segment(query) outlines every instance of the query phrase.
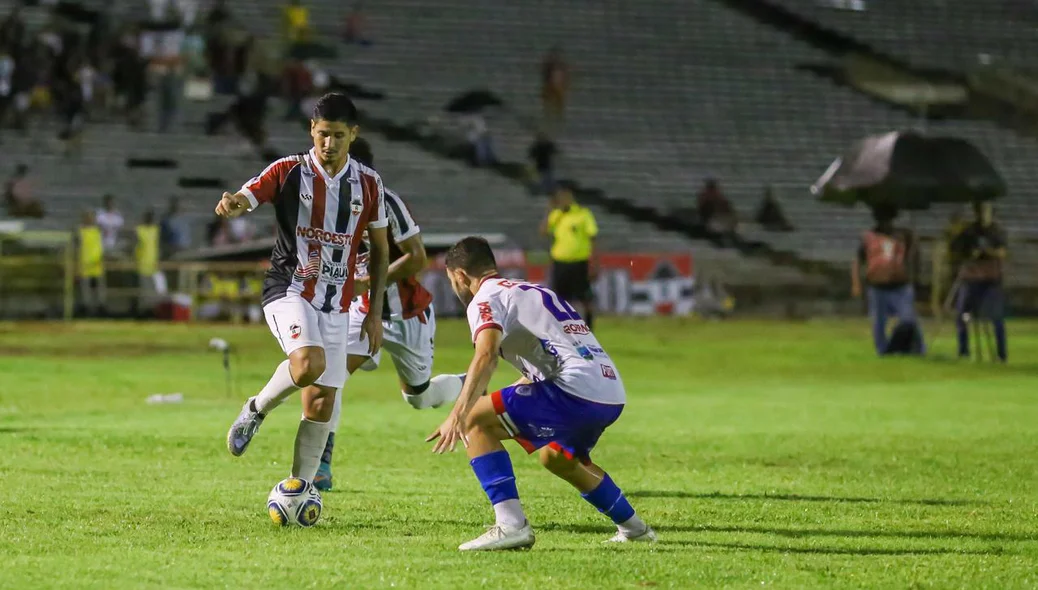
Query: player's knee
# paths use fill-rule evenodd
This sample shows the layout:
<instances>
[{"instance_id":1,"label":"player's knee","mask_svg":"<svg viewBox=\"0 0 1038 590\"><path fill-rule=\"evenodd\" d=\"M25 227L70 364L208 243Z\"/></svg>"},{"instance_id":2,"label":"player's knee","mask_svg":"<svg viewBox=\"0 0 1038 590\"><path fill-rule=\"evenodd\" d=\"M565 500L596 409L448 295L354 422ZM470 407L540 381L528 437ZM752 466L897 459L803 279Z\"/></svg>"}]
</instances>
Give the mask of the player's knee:
<instances>
[{"instance_id":1,"label":"player's knee","mask_svg":"<svg viewBox=\"0 0 1038 590\"><path fill-rule=\"evenodd\" d=\"M293 379L299 386L308 386L312 384L324 373L326 365L324 350L316 347L306 347L308 348L298 350L290 356L290 366Z\"/></svg>"},{"instance_id":2,"label":"player's knee","mask_svg":"<svg viewBox=\"0 0 1038 590\"><path fill-rule=\"evenodd\" d=\"M569 475L575 472L580 463L575 459L567 458L565 454L549 447L543 447L539 454L540 463L547 469L556 475L564 478Z\"/></svg>"}]
</instances>

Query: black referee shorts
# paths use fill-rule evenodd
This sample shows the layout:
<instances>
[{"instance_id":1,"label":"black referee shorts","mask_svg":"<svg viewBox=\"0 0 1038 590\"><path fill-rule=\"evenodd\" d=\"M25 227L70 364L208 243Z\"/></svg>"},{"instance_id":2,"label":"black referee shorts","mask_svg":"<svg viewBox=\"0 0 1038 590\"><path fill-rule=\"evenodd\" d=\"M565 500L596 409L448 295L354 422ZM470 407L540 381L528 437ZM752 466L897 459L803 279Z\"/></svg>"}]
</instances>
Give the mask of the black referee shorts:
<instances>
[{"instance_id":1,"label":"black referee shorts","mask_svg":"<svg viewBox=\"0 0 1038 590\"><path fill-rule=\"evenodd\" d=\"M589 261L569 262L552 261L551 288L563 299L567 301L588 302L593 299L589 270Z\"/></svg>"}]
</instances>

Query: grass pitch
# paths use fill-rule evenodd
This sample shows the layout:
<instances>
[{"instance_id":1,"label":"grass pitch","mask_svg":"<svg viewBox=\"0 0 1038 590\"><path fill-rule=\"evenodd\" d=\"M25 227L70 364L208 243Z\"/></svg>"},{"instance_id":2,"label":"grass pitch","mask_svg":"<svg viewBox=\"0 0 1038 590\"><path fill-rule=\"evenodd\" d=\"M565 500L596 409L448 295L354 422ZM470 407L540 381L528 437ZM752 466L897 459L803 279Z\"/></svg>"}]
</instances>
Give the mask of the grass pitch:
<instances>
[{"instance_id":1,"label":"grass pitch","mask_svg":"<svg viewBox=\"0 0 1038 590\"><path fill-rule=\"evenodd\" d=\"M261 386L282 356L265 327L181 326L150 324L0 324L0 588L375 588L543 588L734 587L1038 587L1038 364L1038 324L1010 323L1010 366L873 357L865 320L798 324L604 319L598 332L629 388L629 405L594 453L662 537L657 546L601 546L613 527L574 492L511 444L522 498L539 537L535 549L522 553L458 554L456 545L481 533L493 514L463 455L433 456L423 441L447 410L416 412L401 401L391 367L352 378L337 447L334 491L325 494L323 522L311 530L274 528L264 511L265 495L289 470L299 403L292 399L269 418L246 455L235 460L225 451L224 436L243 399ZM443 319L437 344L437 370L463 371L472 352L464 324ZM240 392L227 397L219 355L205 349L210 337L224 336L240 350ZM183 392L181 405L145 405L148 394ZM503 385L515 377L504 365L494 384Z\"/></svg>"}]
</instances>

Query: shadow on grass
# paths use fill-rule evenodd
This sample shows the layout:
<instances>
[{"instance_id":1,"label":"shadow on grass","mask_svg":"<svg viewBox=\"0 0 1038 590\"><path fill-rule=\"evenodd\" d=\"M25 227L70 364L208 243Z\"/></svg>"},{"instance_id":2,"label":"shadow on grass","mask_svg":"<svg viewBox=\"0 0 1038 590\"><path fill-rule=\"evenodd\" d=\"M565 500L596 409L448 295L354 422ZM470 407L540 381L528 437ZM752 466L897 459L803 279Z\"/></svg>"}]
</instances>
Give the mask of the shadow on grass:
<instances>
[{"instance_id":1,"label":"shadow on grass","mask_svg":"<svg viewBox=\"0 0 1038 590\"><path fill-rule=\"evenodd\" d=\"M0 435L5 434L12 434L32 431L34 429L30 427L22 427L4 426L0 426Z\"/></svg>"},{"instance_id":2,"label":"shadow on grass","mask_svg":"<svg viewBox=\"0 0 1038 590\"><path fill-rule=\"evenodd\" d=\"M867 547L857 548L807 547L786 547L767 545L687 541L680 540L674 541L663 540L659 543L664 546L674 546L728 549L729 550L789 554L859 555L864 556L877 555L900 556L923 555L997 555L1005 553L1001 549L978 550L943 548L898 549L890 548L871 548Z\"/></svg>"},{"instance_id":3,"label":"shadow on grass","mask_svg":"<svg viewBox=\"0 0 1038 590\"><path fill-rule=\"evenodd\" d=\"M913 499L854 497L799 495L795 494L733 494L717 492L697 493L674 490L636 490L625 494L631 498L671 498L733 500L766 500L843 503L884 503L910 505L961 506L985 504L977 501L956 499Z\"/></svg>"},{"instance_id":4,"label":"shadow on grass","mask_svg":"<svg viewBox=\"0 0 1038 590\"><path fill-rule=\"evenodd\" d=\"M663 525L655 528L663 536L669 531L678 532L763 534L795 538L811 537L815 536L856 538L879 537L909 539L953 539L1010 542L1038 541L1038 536L1034 535L1003 533L980 533L948 530L926 531L811 529L745 526L682 525L670 526ZM547 523L536 527L543 530L557 530L574 533L607 535L615 531L608 526Z\"/></svg>"}]
</instances>

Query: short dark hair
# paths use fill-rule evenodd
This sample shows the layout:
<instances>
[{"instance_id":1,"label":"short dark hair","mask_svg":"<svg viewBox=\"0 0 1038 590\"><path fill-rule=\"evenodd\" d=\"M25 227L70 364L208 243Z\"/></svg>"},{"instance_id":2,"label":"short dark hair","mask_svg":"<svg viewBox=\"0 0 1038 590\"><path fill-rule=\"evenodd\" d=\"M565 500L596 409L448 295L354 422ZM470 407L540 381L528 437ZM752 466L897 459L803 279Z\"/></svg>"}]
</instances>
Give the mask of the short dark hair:
<instances>
[{"instance_id":1,"label":"short dark hair","mask_svg":"<svg viewBox=\"0 0 1038 590\"><path fill-rule=\"evenodd\" d=\"M352 126L356 124L358 117L357 109L351 99L346 94L334 92L323 95L317 102L313 108L312 119L316 121L342 122Z\"/></svg>"},{"instance_id":2,"label":"short dark hair","mask_svg":"<svg viewBox=\"0 0 1038 590\"><path fill-rule=\"evenodd\" d=\"M446 267L451 270L460 269L470 276L477 277L497 268L496 261L491 247L485 238L474 236L469 236L456 243L448 250L445 260Z\"/></svg>"},{"instance_id":3,"label":"short dark hair","mask_svg":"<svg viewBox=\"0 0 1038 590\"><path fill-rule=\"evenodd\" d=\"M359 137L350 145L349 154L353 159L368 167L374 167L374 158L370 143L365 139Z\"/></svg>"}]
</instances>

